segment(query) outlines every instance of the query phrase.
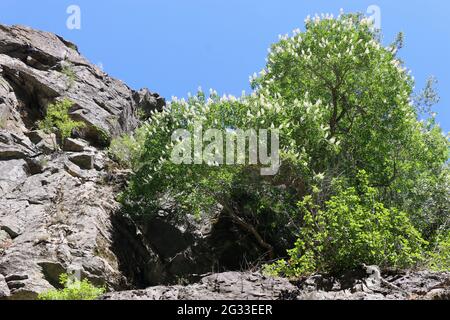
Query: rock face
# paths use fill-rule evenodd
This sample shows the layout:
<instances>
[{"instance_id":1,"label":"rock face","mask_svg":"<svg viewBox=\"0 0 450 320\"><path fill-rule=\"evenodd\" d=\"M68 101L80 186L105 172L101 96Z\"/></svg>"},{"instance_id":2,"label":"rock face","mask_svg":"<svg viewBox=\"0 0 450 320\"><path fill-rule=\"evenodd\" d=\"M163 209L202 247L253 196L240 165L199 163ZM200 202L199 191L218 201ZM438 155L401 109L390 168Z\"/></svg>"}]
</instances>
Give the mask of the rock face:
<instances>
[{"instance_id":1,"label":"rock face","mask_svg":"<svg viewBox=\"0 0 450 320\"><path fill-rule=\"evenodd\" d=\"M162 284L177 284L180 280L191 283L199 280L204 273L248 269L264 255L265 251L258 244L252 235L241 229L223 215L218 207L215 215L199 217L188 214L179 214L178 209L174 203L165 199L158 213L140 221L133 221L125 217L118 217L115 223L118 238L122 239L120 245L121 249L118 253L121 261L129 261L124 264L123 272L136 287L144 287Z\"/></svg>"},{"instance_id":2,"label":"rock face","mask_svg":"<svg viewBox=\"0 0 450 320\"><path fill-rule=\"evenodd\" d=\"M140 290L111 293L106 295L101 299L108 300L273 300L280 299L285 292L295 292L296 287L290 283L286 279L265 277L259 273L226 272L226 273L215 274L202 278L199 283L186 286L179 285L166 287L162 286L148 288L147 290Z\"/></svg>"},{"instance_id":3,"label":"rock face","mask_svg":"<svg viewBox=\"0 0 450 320\"><path fill-rule=\"evenodd\" d=\"M139 122L137 114L140 108L147 110L160 108L165 101L156 94L150 94L146 88L136 93L120 81L110 77L81 56L74 45L53 34L19 26L9 27L0 25L0 295L0 299L34 299L39 292L58 286L58 276L69 270L80 271L82 276L111 289L125 288L128 282L120 270L121 263L116 255L113 217L118 210L116 183L111 183L111 162L102 148L113 137L135 129ZM68 139L64 145L58 145L56 137L38 130L37 121L43 118L48 104L65 98L75 102L70 112L71 117L86 124L85 128L75 132L75 139Z\"/></svg>"},{"instance_id":4,"label":"rock face","mask_svg":"<svg viewBox=\"0 0 450 320\"><path fill-rule=\"evenodd\" d=\"M450 273L441 273L425 271L396 271L380 272L379 268L375 266L369 266L362 270L347 273L340 277L336 278L317 275L302 280L297 283L298 291L289 297L296 299L303 300L446 300L450 299Z\"/></svg>"},{"instance_id":5,"label":"rock face","mask_svg":"<svg viewBox=\"0 0 450 320\"><path fill-rule=\"evenodd\" d=\"M74 104L71 113L73 118L84 122L87 126L78 134L94 143L101 145L106 143L112 137L135 129L138 124L137 113L138 107L146 112L153 109L160 109L165 103L164 99L146 89L135 92L119 80L110 77L79 54L75 45L53 34L34 30L26 27L16 26L12 27L0 26L0 121L4 126L7 119L16 119L15 123L9 126L18 126L19 131L33 126L36 120L44 115L46 107L49 103L62 98L69 98Z\"/></svg>"},{"instance_id":6,"label":"rock face","mask_svg":"<svg viewBox=\"0 0 450 320\"><path fill-rule=\"evenodd\" d=\"M393 272L381 275L377 267L373 266L366 271L362 270L347 274L339 278L328 277L320 275L311 276L295 283L290 283L287 279L265 277L259 273L237 272L230 272L215 274L205 277L198 283L186 286L161 286L151 287L145 290L139 290L109 293L100 298L106 300L446 300L450 299L450 273L434 273L425 271L415 272ZM376 270L373 274L371 270Z\"/></svg>"}]
</instances>

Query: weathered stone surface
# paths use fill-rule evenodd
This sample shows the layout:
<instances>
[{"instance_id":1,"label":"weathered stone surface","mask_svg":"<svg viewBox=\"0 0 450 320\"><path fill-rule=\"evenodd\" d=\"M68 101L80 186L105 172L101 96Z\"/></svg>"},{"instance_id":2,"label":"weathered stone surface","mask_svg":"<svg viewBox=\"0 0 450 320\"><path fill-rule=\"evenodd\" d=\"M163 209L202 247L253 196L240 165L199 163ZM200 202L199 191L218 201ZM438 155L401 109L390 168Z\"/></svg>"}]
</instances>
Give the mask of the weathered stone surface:
<instances>
[{"instance_id":1,"label":"weathered stone surface","mask_svg":"<svg viewBox=\"0 0 450 320\"><path fill-rule=\"evenodd\" d=\"M58 150L58 145L56 135L52 133L51 134L47 134L41 130L35 130L30 132L26 134L32 142L36 145L36 148L43 152L45 154L50 154Z\"/></svg>"},{"instance_id":2,"label":"weathered stone surface","mask_svg":"<svg viewBox=\"0 0 450 320\"><path fill-rule=\"evenodd\" d=\"M23 159L27 157L32 157L36 153L36 149L32 144L27 137L8 132L4 130L0 130L0 160Z\"/></svg>"},{"instance_id":3,"label":"weathered stone surface","mask_svg":"<svg viewBox=\"0 0 450 320\"><path fill-rule=\"evenodd\" d=\"M69 160L80 167L80 168L88 170L92 170L94 167L94 155L89 153L80 153L78 154L70 155Z\"/></svg>"},{"instance_id":4,"label":"weathered stone surface","mask_svg":"<svg viewBox=\"0 0 450 320\"><path fill-rule=\"evenodd\" d=\"M338 278L315 275L304 279L295 283L291 283L285 279L265 277L259 273L237 272L230 272L215 274L202 278L198 283L185 286L156 286L141 290L115 292L104 295L101 299L110 300L257 300L272 300L276 299L285 300L448 300L450 289L450 273L436 273L424 271L416 272L397 272L383 275L377 274L368 274L361 270L360 272L353 272Z\"/></svg>"},{"instance_id":5,"label":"weathered stone surface","mask_svg":"<svg viewBox=\"0 0 450 320\"><path fill-rule=\"evenodd\" d=\"M158 111L162 111L162 110L166 103L164 98L159 95L160 94L150 92L148 89L144 88L139 91L134 93L134 99L138 106L138 108L143 112L143 116L147 118L151 116L151 112Z\"/></svg>"},{"instance_id":6,"label":"weathered stone surface","mask_svg":"<svg viewBox=\"0 0 450 320\"><path fill-rule=\"evenodd\" d=\"M303 280L298 283L299 290L297 295L293 298L303 300L416 300L443 299L450 288L450 273L441 272L443 273L425 271L393 272L381 273L376 266L370 266L367 273L350 273L338 278L325 277L318 275Z\"/></svg>"},{"instance_id":7,"label":"weathered stone surface","mask_svg":"<svg viewBox=\"0 0 450 320\"><path fill-rule=\"evenodd\" d=\"M134 92L123 83L108 76L81 56L74 45L53 34L18 26L10 27L0 26L0 262L0 298L17 299L34 299L41 292L57 286L59 275L70 269L80 270L82 275L94 283L113 289L125 288L127 281L120 271L120 262L113 248L120 245L120 239L116 239L113 221L119 206L115 199L117 193L116 184L105 184L106 176L115 174L106 172L109 159L105 153L79 139L84 137L95 145L104 146L111 137L130 131L138 125L137 114L138 103L134 99ZM76 131L77 139L68 139L62 152L58 147L55 135L49 135L37 129L37 124L45 115L47 104L66 98L75 103L70 112L73 119L86 123L85 129Z\"/></svg>"},{"instance_id":8,"label":"weathered stone surface","mask_svg":"<svg viewBox=\"0 0 450 320\"><path fill-rule=\"evenodd\" d=\"M24 109L33 120L43 116L48 103L64 98L68 98L75 103L71 111L73 118L84 122L87 126L79 134L89 140L100 145L105 145L111 137L133 130L138 125L137 110L140 106L144 108L156 108L164 104L164 99L143 89L143 94L136 93L122 82L110 77L80 55L73 44L51 33L38 31L22 26L0 26L0 85L0 92L6 99L6 103L0 104L2 113L7 114L13 105L25 105ZM10 95L18 86L21 90L20 94ZM30 127L35 127L35 120L24 124Z\"/></svg>"},{"instance_id":9,"label":"weathered stone surface","mask_svg":"<svg viewBox=\"0 0 450 320\"><path fill-rule=\"evenodd\" d=\"M0 299L10 296L10 291L8 286L4 277L0 274Z\"/></svg>"},{"instance_id":10,"label":"weathered stone surface","mask_svg":"<svg viewBox=\"0 0 450 320\"><path fill-rule=\"evenodd\" d=\"M186 286L179 285L166 287L162 286L152 287L145 290L140 290L111 293L101 297L105 300L274 300L278 299L286 292L294 292L298 289L285 279L266 277L258 273L225 272L227 273L214 274L203 278L199 283Z\"/></svg>"},{"instance_id":11,"label":"weathered stone surface","mask_svg":"<svg viewBox=\"0 0 450 320\"><path fill-rule=\"evenodd\" d=\"M69 152L84 152L87 147L88 146L86 142L83 141L78 139L66 138L64 144L63 150Z\"/></svg>"},{"instance_id":12,"label":"weathered stone surface","mask_svg":"<svg viewBox=\"0 0 450 320\"><path fill-rule=\"evenodd\" d=\"M53 172L49 170L29 177L12 191L6 193L0 204L0 227L11 237L11 243L0 256L0 274L4 275L10 289L12 299L34 299L38 293L57 285L58 275L74 266L80 269L83 275L97 284L105 284L111 288L119 288L125 281L119 270L117 258L111 249L113 232L110 218L117 208L112 187L100 184L100 175L89 180L80 180L61 169ZM63 159L55 161L63 166Z\"/></svg>"},{"instance_id":13,"label":"weathered stone surface","mask_svg":"<svg viewBox=\"0 0 450 320\"><path fill-rule=\"evenodd\" d=\"M0 195L3 200L3 195L12 189L23 181L27 178L27 164L25 160L18 160L0 161Z\"/></svg>"}]
</instances>

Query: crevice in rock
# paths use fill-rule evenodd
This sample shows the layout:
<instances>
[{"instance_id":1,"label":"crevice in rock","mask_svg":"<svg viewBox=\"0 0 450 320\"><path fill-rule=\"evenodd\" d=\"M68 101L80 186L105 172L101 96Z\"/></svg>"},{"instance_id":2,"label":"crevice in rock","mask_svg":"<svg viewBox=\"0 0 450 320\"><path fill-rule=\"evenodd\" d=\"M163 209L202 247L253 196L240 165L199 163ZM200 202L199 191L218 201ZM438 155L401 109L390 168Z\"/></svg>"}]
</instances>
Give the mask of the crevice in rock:
<instances>
[{"instance_id":1,"label":"crevice in rock","mask_svg":"<svg viewBox=\"0 0 450 320\"><path fill-rule=\"evenodd\" d=\"M1 226L0 229L1 230L5 231L9 236L12 240L13 240L19 236L20 234L17 233L7 226Z\"/></svg>"},{"instance_id":2,"label":"crevice in rock","mask_svg":"<svg viewBox=\"0 0 450 320\"><path fill-rule=\"evenodd\" d=\"M35 130L37 122L43 118L45 114L45 109L49 102L59 95L55 92L48 91L38 89L33 83L26 75L20 72L16 72L7 68L3 68L3 77L13 89L19 103L18 107L23 123L28 130Z\"/></svg>"},{"instance_id":3,"label":"crevice in rock","mask_svg":"<svg viewBox=\"0 0 450 320\"><path fill-rule=\"evenodd\" d=\"M175 222L176 217L154 217L137 222L127 216L118 213L113 218L113 245L112 250L118 258L120 270L127 279L131 288L140 289L158 285L188 284L197 283L205 274L229 271L243 271L255 269L265 261L265 254L251 234L244 232L225 215L220 215L207 234L200 235L199 231L202 227L196 223L205 223L191 221L186 229L185 223ZM189 219L187 216L181 219Z\"/></svg>"},{"instance_id":4,"label":"crevice in rock","mask_svg":"<svg viewBox=\"0 0 450 320\"><path fill-rule=\"evenodd\" d=\"M52 262L41 262L37 264L42 268L42 272L44 276L45 280L46 280L54 287L60 289L63 287L60 283L59 279L60 275L66 272L66 270L61 264Z\"/></svg>"},{"instance_id":5,"label":"crevice in rock","mask_svg":"<svg viewBox=\"0 0 450 320\"><path fill-rule=\"evenodd\" d=\"M112 215L112 232L113 236L112 241L112 250L115 254L119 263L119 269L128 281L124 289L137 288L146 288L151 284L146 275L147 265L151 258L151 254L149 248L145 246L141 235L140 235L136 226L131 219L119 213Z\"/></svg>"},{"instance_id":6,"label":"crevice in rock","mask_svg":"<svg viewBox=\"0 0 450 320\"><path fill-rule=\"evenodd\" d=\"M36 69L44 71L52 68L58 64L59 60L55 57L35 48L31 46L16 45L12 45L1 48L4 49L0 51L0 54L4 54L12 58L18 59L27 65L32 67Z\"/></svg>"}]
</instances>

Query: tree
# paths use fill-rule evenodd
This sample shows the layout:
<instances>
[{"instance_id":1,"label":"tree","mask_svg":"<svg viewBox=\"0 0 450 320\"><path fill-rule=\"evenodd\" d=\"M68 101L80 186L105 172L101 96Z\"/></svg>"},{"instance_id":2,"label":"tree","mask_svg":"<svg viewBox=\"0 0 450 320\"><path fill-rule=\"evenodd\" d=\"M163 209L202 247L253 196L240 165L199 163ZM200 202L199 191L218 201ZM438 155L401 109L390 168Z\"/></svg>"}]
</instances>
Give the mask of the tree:
<instances>
[{"instance_id":1,"label":"tree","mask_svg":"<svg viewBox=\"0 0 450 320\"><path fill-rule=\"evenodd\" d=\"M361 170L358 175L358 187L342 188L342 181L337 181L336 194L326 201L323 207L318 206L313 196L308 196L298 203L304 222L298 239L293 249L289 251L289 261L280 260L275 264L266 267L266 272L273 274L289 276L294 278L305 274L317 272L338 273L357 268L364 263L381 267L402 268L410 266L424 260L424 247L428 244L414 227L406 213L391 208L387 208L381 203L375 200L376 190L367 185L367 174Z\"/></svg>"},{"instance_id":2,"label":"tree","mask_svg":"<svg viewBox=\"0 0 450 320\"><path fill-rule=\"evenodd\" d=\"M116 149L134 165L135 174L121 200L138 219L156 211L163 197L173 198L180 206L180 213L193 212L200 216L222 212L245 232L251 234L269 258L283 254L286 247L293 246L293 239L306 224L305 218L309 213L297 205L310 198L317 212L330 212L330 199L343 192L335 188L336 181L340 181L342 190L355 190L351 197L363 197L364 192L357 192L360 185L358 175L363 170L367 178L367 185L381 215L394 216L398 214L407 226L412 221L414 226L396 229L395 236L418 239L412 242L424 246L421 236L416 234L416 228L427 238L432 238L448 215L448 168L445 163L448 159L448 140L433 119L419 121L417 109L411 100L413 92L414 81L396 55L400 45L399 41L388 47L380 45L380 35L371 28L370 21L356 14L307 19L305 32L295 31L292 37L284 36L271 48L266 68L252 78L253 94L237 98L229 96L220 97L212 90L209 97L201 91L186 101L175 99L161 112L155 113L136 133L134 138L123 138L117 142ZM236 165L226 165L212 153L210 161L195 164L196 145L185 137L194 134L198 123L205 129L214 128L233 134L240 130L278 129L281 166L276 175L263 177L260 173L262 165L247 162ZM354 218L362 218L369 223L376 224L368 207L363 205ZM174 150L191 155L176 164L169 158ZM434 198L433 206L427 208L427 196L437 189L441 191ZM171 139L173 132L180 129L184 130L175 142ZM228 150L228 145L216 144L217 149ZM427 217L435 222L433 226L426 222ZM427 186L426 191L417 188L421 184ZM397 227L386 223L383 228ZM346 210L349 215L350 220L354 211ZM299 243L305 240L300 233ZM412 256L417 257L417 246ZM419 259L409 259L410 264Z\"/></svg>"}]
</instances>

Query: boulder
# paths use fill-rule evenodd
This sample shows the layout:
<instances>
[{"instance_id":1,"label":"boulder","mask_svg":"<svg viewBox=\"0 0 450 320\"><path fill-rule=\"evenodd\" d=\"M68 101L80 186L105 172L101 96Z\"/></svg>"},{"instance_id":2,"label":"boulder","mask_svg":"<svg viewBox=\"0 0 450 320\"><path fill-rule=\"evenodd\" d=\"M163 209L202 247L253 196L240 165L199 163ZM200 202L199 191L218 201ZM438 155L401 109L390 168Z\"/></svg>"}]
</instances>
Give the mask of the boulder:
<instances>
[{"instance_id":1,"label":"boulder","mask_svg":"<svg viewBox=\"0 0 450 320\"><path fill-rule=\"evenodd\" d=\"M45 154L50 154L58 150L58 146L57 139L56 135L53 133L48 134L41 130L34 130L28 133L27 134L27 135L31 141L35 144L37 149L38 149Z\"/></svg>"},{"instance_id":2,"label":"boulder","mask_svg":"<svg viewBox=\"0 0 450 320\"><path fill-rule=\"evenodd\" d=\"M69 158L70 161L77 165L81 168L86 170L90 170L94 169L94 155L89 153L76 153L78 154L71 155Z\"/></svg>"},{"instance_id":3,"label":"boulder","mask_svg":"<svg viewBox=\"0 0 450 320\"><path fill-rule=\"evenodd\" d=\"M145 88L133 93L135 94L133 96L138 108L142 113L141 115L145 118L149 118L151 116L151 112L157 111L161 111L166 104L165 99L158 94L157 93L153 93L146 88Z\"/></svg>"},{"instance_id":4,"label":"boulder","mask_svg":"<svg viewBox=\"0 0 450 320\"><path fill-rule=\"evenodd\" d=\"M64 142L64 145L63 150L69 152L84 152L87 147L88 146L86 142L83 141L78 139L66 138Z\"/></svg>"},{"instance_id":5,"label":"boulder","mask_svg":"<svg viewBox=\"0 0 450 320\"><path fill-rule=\"evenodd\" d=\"M32 157L36 154L36 150L32 143L26 136L17 134L3 130L0 130L0 161L2 160L23 159L28 157Z\"/></svg>"}]
</instances>

